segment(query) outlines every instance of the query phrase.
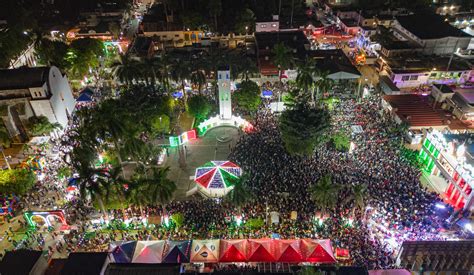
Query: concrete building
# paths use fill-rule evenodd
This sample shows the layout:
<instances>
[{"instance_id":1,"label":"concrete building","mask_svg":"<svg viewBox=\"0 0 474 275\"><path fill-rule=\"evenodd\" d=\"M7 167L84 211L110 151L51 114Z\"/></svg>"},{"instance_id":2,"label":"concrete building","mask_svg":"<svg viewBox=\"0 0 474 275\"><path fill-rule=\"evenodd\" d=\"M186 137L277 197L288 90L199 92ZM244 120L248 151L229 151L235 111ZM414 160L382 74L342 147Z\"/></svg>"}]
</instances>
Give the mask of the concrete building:
<instances>
[{"instance_id":1,"label":"concrete building","mask_svg":"<svg viewBox=\"0 0 474 275\"><path fill-rule=\"evenodd\" d=\"M0 70L0 116L9 132L10 136L15 137L22 141L28 140L25 128L26 122L29 117L36 116L46 116L51 123L58 123L66 127L69 118L74 110L75 103L67 77L56 67L42 67L11 69Z\"/></svg>"},{"instance_id":2,"label":"concrete building","mask_svg":"<svg viewBox=\"0 0 474 275\"><path fill-rule=\"evenodd\" d=\"M279 31L280 26L279 21L279 16L277 15L273 15L269 17L259 18L258 18L256 23L255 24L255 32L266 32Z\"/></svg>"},{"instance_id":3,"label":"concrete building","mask_svg":"<svg viewBox=\"0 0 474 275\"><path fill-rule=\"evenodd\" d=\"M144 17L140 26L140 35L147 37L151 37L156 46L160 48L166 48L190 46L196 43L199 43L205 34L201 30L192 30L187 26L183 26L179 13L173 13L165 11L164 5L160 3L153 6Z\"/></svg>"},{"instance_id":4,"label":"concrete building","mask_svg":"<svg viewBox=\"0 0 474 275\"><path fill-rule=\"evenodd\" d=\"M402 54L399 50L392 50L382 49L381 53L387 53L389 56L382 55L376 62L376 70L388 76L398 88L410 90L424 85L436 83L443 84L463 84L469 81L471 77L473 68L471 64L457 57L453 58L449 65L450 56L443 57L414 54L409 52L411 46L407 46L406 49L402 49L405 53Z\"/></svg>"},{"instance_id":5,"label":"concrete building","mask_svg":"<svg viewBox=\"0 0 474 275\"><path fill-rule=\"evenodd\" d=\"M459 50L467 50L474 46L472 36L452 26L440 16L435 14L412 14L414 15L397 16L395 22L392 27L393 33L397 38L403 41L411 41L419 45L423 49L422 53L430 55L448 55Z\"/></svg>"},{"instance_id":6,"label":"concrete building","mask_svg":"<svg viewBox=\"0 0 474 275\"><path fill-rule=\"evenodd\" d=\"M444 199L445 202L456 208L470 210L474 210L474 194L472 191L474 187L474 134L444 134L433 129L426 137L419 155L422 161L424 171L429 181L434 183L435 187Z\"/></svg>"}]
</instances>

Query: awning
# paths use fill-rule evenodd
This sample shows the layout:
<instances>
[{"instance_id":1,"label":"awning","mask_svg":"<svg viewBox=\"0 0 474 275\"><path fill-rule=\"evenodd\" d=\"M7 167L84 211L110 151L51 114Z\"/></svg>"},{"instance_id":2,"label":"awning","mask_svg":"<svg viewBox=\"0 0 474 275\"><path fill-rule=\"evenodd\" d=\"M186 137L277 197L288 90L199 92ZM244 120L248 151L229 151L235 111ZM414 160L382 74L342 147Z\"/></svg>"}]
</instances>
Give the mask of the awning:
<instances>
[{"instance_id":1,"label":"awning","mask_svg":"<svg viewBox=\"0 0 474 275\"><path fill-rule=\"evenodd\" d=\"M330 263L335 263L336 260L333 254L332 248L329 240L323 240L305 239L301 241L301 249L303 253L304 257L304 262Z\"/></svg>"},{"instance_id":2,"label":"awning","mask_svg":"<svg viewBox=\"0 0 474 275\"><path fill-rule=\"evenodd\" d=\"M132 263L161 263L163 254L164 247L166 242L163 240L159 241L138 241L133 256Z\"/></svg>"},{"instance_id":3,"label":"awning","mask_svg":"<svg viewBox=\"0 0 474 275\"><path fill-rule=\"evenodd\" d=\"M136 245L137 241L121 241L119 242L112 242L114 243L110 244L110 248L109 251L110 251L113 258L114 262L119 263L130 263L132 260Z\"/></svg>"},{"instance_id":4,"label":"awning","mask_svg":"<svg viewBox=\"0 0 474 275\"><path fill-rule=\"evenodd\" d=\"M303 262L303 256L301 250L301 241L299 240L274 240L275 246L275 251L274 255L277 262L289 262L287 263L296 262Z\"/></svg>"},{"instance_id":5,"label":"awning","mask_svg":"<svg viewBox=\"0 0 474 275\"><path fill-rule=\"evenodd\" d=\"M191 241L189 240L185 240L187 241L167 241L163 255L163 261L161 262L168 263L188 263L190 259L189 258L190 253Z\"/></svg>"},{"instance_id":6,"label":"awning","mask_svg":"<svg viewBox=\"0 0 474 275\"><path fill-rule=\"evenodd\" d=\"M191 255L191 262L198 262L213 263L218 262L219 256L219 245L220 243L218 239L213 240L193 240L192 244Z\"/></svg>"},{"instance_id":7,"label":"awning","mask_svg":"<svg viewBox=\"0 0 474 275\"><path fill-rule=\"evenodd\" d=\"M247 248L247 240L220 240L220 257L219 261L222 262L246 262L247 260L246 254Z\"/></svg>"},{"instance_id":8,"label":"awning","mask_svg":"<svg viewBox=\"0 0 474 275\"><path fill-rule=\"evenodd\" d=\"M248 262L276 262L275 255L274 256L275 251L272 239L249 239L248 242L247 256Z\"/></svg>"}]
</instances>

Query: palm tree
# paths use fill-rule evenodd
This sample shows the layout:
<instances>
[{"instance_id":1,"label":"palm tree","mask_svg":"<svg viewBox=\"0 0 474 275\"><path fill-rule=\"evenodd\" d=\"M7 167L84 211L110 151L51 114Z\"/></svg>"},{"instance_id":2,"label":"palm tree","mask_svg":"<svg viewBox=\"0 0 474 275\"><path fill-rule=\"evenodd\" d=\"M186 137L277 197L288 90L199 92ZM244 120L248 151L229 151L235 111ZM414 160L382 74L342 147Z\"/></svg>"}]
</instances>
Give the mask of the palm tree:
<instances>
[{"instance_id":1,"label":"palm tree","mask_svg":"<svg viewBox=\"0 0 474 275\"><path fill-rule=\"evenodd\" d=\"M159 168L153 167L151 170L151 175L147 176L147 178L142 180L147 183L146 192L148 194L150 202L155 205L160 205L164 208L167 203L171 201L173 194L177 188L175 183L167 178L167 175L169 171L169 167L165 168Z\"/></svg>"},{"instance_id":2,"label":"palm tree","mask_svg":"<svg viewBox=\"0 0 474 275\"><path fill-rule=\"evenodd\" d=\"M148 194L147 193L147 185L138 179L134 179L129 185L129 187L126 193L126 197L128 202L132 205L138 206L140 208L140 212L143 213L143 206L147 206L150 203Z\"/></svg>"},{"instance_id":3,"label":"palm tree","mask_svg":"<svg viewBox=\"0 0 474 275\"><path fill-rule=\"evenodd\" d=\"M367 185L363 184L359 184L357 185L353 185L351 188L351 196L350 196L354 203L353 211L352 216L354 216L354 213L356 208L360 210L360 211L364 211L366 204L366 199L368 194L367 191Z\"/></svg>"},{"instance_id":4,"label":"palm tree","mask_svg":"<svg viewBox=\"0 0 474 275\"><path fill-rule=\"evenodd\" d=\"M208 3L208 9L210 14L214 19L214 31L217 32L218 26L217 18L221 15L222 11L222 4L221 0L210 0Z\"/></svg>"},{"instance_id":5,"label":"palm tree","mask_svg":"<svg viewBox=\"0 0 474 275\"><path fill-rule=\"evenodd\" d=\"M279 81L281 82L282 71L283 69L287 69L291 64L292 60L291 55L291 50L287 47L282 42L278 42L280 43L275 44L273 49L272 52L274 55L273 59L273 63L278 67L279 75Z\"/></svg>"},{"instance_id":6,"label":"palm tree","mask_svg":"<svg viewBox=\"0 0 474 275\"><path fill-rule=\"evenodd\" d=\"M202 86L206 84L206 76L203 70L196 70L192 72L190 78L191 82L195 85L198 85L198 89L200 95L202 91Z\"/></svg>"},{"instance_id":7,"label":"palm tree","mask_svg":"<svg viewBox=\"0 0 474 275\"><path fill-rule=\"evenodd\" d=\"M83 200L89 200L97 203L103 215L104 219L108 220L108 214L105 208L104 201L108 200L108 196L110 188L107 182L101 181L97 181L97 170L90 168L82 167L79 172L80 175L79 184L80 195Z\"/></svg>"},{"instance_id":8,"label":"palm tree","mask_svg":"<svg viewBox=\"0 0 474 275\"><path fill-rule=\"evenodd\" d=\"M144 73L145 77L149 78L151 83L152 84L156 84L158 80L162 79L161 78L160 70L160 59L152 57L153 58L146 58L143 63L145 72Z\"/></svg>"},{"instance_id":9,"label":"palm tree","mask_svg":"<svg viewBox=\"0 0 474 275\"><path fill-rule=\"evenodd\" d=\"M316 70L315 73L316 80L315 85L317 89L316 97L319 99L321 90L324 93L331 89L334 83L334 80L329 78L328 79L329 72L327 71Z\"/></svg>"},{"instance_id":10,"label":"palm tree","mask_svg":"<svg viewBox=\"0 0 474 275\"><path fill-rule=\"evenodd\" d=\"M248 187L247 183L249 178L248 174L244 174L239 180L235 182L234 187L226 196L225 199L232 205L237 208L239 213L241 212L241 207L253 200L253 194Z\"/></svg>"},{"instance_id":11,"label":"palm tree","mask_svg":"<svg viewBox=\"0 0 474 275\"><path fill-rule=\"evenodd\" d=\"M186 60L184 60L177 58L174 63L173 68L171 75L173 80L177 82L181 82L181 85L183 93L184 102L186 103L187 101L187 95L185 89L185 83L186 79L190 77L191 73L190 67L190 63Z\"/></svg>"},{"instance_id":12,"label":"palm tree","mask_svg":"<svg viewBox=\"0 0 474 275\"><path fill-rule=\"evenodd\" d=\"M134 59L128 54L124 54L119 56L118 58L111 66L112 71L116 78L128 86L133 83L133 81L138 79L141 75L139 71L138 61Z\"/></svg>"},{"instance_id":13,"label":"palm tree","mask_svg":"<svg viewBox=\"0 0 474 275\"><path fill-rule=\"evenodd\" d=\"M304 90L306 93L309 89L311 93L311 100L314 105L315 100L314 99L314 90L315 80L314 82L315 65L312 59L308 59L307 61L299 66L298 67L298 74L296 78L296 83L299 88Z\"/></svg>"},{"instance_id":14,"label":"palm tree","mask_svg":"<svg viewBox=\"0 0 474 275\"><path fill-rule=\"evenodd\" d=\"M317 183L312 185L309 190L311 198L320 209L324 212L329 208L333 208L336 204L338 200L338 194L341 186L332 183L331 174L327 174L319 179Z\"/></svg>"},{"instance_id":15,"label":"palm tree","mask_svg":"<svg viewBox=\"0 0 474 275\"><path fill-rule=\"evenodd\" d=\"M158 65L158 71L161 78L161 80L165 92L169 92L170 86L170 80L169 82L170 77L170 73L172 70L173 61L170 57L169 55L164 52L163 52L159 58L157 63Z\"/></svg>"}]
</instances>

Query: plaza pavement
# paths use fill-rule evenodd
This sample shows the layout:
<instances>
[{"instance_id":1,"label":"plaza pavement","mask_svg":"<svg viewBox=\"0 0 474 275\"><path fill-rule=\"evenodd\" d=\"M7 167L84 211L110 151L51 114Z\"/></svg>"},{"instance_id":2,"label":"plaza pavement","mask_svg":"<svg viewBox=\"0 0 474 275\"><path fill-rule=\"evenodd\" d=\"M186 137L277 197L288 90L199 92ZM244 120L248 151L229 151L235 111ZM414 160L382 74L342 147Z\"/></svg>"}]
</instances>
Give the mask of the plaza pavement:
<instances>
[{"instance_id":1,"label":"plaza pavement","mask_svg":"<svg viewBox=\"0 0 474 275\"><path fill-rule=\"evenodd\" d=\"M185 160L185 166L181 168L179 158L179 147L169 148L169 154L163 166L166 167L170 167L168 178L176 182L177 190L175 193L175 199L180 200L186 200L186 192L194 187L195 185L194 181L189 177L194 177L195 169L209 161L214 160L227 160L231 149L236 144L239 137L242 134L239 129L227 126L222 126L211 129L203 136L186 144L181 146L182 154ZM223 137L227 140L223 142L217 141Z\"/></svg>"}]
</instances>

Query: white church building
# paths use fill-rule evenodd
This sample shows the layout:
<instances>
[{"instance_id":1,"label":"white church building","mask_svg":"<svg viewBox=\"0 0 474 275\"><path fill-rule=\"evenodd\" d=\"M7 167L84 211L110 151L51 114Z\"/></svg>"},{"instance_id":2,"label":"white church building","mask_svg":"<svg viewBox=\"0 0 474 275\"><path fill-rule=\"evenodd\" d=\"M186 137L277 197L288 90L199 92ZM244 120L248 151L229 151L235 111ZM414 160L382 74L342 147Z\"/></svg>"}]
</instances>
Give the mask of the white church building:
<instances>
[{"instance_id":1,"label":"white church building","mask_svg":"<svg viewBox=\"0 0 474 275\"><path fill-rule=\"evenodd\" d=\"M66 127L69 118L74 110L75 102L67 76L60 71L57 67L52 66L50 67L23 67L15 69L4 69L0 70L0 116L11 137L17 138L24 143L28 138L25 128L26 121L33 116L46 116L51 123L58 123Z\"/></svg>"}]
</instances>

